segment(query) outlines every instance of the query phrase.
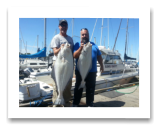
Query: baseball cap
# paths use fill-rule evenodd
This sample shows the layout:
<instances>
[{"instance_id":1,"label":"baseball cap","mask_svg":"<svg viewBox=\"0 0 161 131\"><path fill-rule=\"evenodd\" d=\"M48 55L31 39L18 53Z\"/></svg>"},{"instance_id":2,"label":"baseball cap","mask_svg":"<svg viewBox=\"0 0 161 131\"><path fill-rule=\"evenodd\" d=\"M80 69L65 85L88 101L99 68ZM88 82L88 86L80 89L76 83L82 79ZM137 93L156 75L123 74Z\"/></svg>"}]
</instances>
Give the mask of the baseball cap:
<instances>
[{"instance_id":1,"label":"baseball cap","mask_svg":"<svg viewBox=\"0 0 161 131\"><path fill-rule=\"evenodd\" d=\"M59 21L59 25L63 24L61 23L66 23L68 25L67 21L64 19L63 19Z\"/></svg>"}]
</instances>

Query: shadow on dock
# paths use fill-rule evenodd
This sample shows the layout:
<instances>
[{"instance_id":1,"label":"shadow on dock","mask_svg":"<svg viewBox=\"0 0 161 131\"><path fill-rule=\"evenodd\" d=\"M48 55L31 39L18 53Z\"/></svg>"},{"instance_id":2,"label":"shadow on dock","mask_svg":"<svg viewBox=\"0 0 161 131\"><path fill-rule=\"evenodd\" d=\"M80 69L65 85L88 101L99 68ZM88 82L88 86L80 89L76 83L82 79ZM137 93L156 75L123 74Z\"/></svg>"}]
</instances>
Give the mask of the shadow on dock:
<instances>
[{"instance_id":1,"label":"shadow on dock","mask_svg":"<svg viewBox=\"0 0 161 131\"><path fill-rule=\"evenodd\" d=\"M94 107L121 107L125 105L125 102L121 101L108 101L104 102L98 102L94 103ZM86 103L83 103L81 101L78 107L87 107Z\"/></svg>"},{"instance_id":2,"label":"shadow on dock","mask_svg":"<svg viewBox=\"0 0 161 131\"><path fill-rule=\"evenodd\" d=\"M125 102L121 101L109 101L105 102L97 102L93 105L96 107L121 107L125 105Z\"/></svg>"}]
</instances>

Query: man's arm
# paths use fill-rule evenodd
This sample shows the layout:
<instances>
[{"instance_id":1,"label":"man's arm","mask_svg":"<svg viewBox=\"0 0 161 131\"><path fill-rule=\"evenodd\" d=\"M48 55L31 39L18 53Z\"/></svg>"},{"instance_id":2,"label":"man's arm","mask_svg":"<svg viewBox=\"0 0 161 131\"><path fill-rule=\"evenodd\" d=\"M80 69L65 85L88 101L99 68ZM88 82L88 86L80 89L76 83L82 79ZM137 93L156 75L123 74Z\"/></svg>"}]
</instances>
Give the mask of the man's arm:
<instances>
[{"instance_id":1,"label":"man's arm","mask_svg":"<svg viewBox=\"0 0 161 131\"><path fill-rule=\"evenodd\" d=\"M59 52L62 46L64 46L64 44L62 44L60 48L57 47L53 48L54 55L55 55L56 57Z\"/></svg>"},{"instance_id":2,"label":"man's arm","mask_svg":"<svg viewBox=\"0 0 161 131\"><path fill-rule=\"evenodd\" d=\"M54 55L57 56L58 52L60 51L61 47L60 48L54 47L56 48L53 48Z\"/></svg>"},{"instance_id":3,"label":"man's arm","mask_svg":"<svg viewBox=\"0 0 161 131\"><path fill-rule=\"evenodd\" d=\"M103 60L101 55L100 55L98 56L97 57L98 62L100 65L100 70L102 74L104 70L103 65Z\"/></svg>"},{"instance_id":4,"label":"man's arm","mask_svg":"<svg viewBox=\"0 0 161 131\"><path fill-rule=\"evenodd\" d=\"M81 45L78 50L73 53L73 57L77 59L78 57L79 59L79 55L80 55L83 48L83 45L85 44L81 43Z\"/></svg>"}]
</instances>

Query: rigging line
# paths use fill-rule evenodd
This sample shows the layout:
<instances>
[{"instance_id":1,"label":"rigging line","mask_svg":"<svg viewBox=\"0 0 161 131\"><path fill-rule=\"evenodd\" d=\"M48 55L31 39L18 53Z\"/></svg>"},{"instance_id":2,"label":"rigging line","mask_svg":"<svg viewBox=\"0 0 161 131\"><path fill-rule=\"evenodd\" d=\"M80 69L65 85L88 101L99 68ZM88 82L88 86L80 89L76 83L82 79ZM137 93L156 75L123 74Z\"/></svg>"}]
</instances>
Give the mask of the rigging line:
<instances>
[{"instance_id":1,"label":"rigging line","mask_svg":"<svg viewBox=\"0 0 161 131\"><path fill-rule=\"evenodd\" d=\"M94 27L92 34L90 41L92 40L93 35L95 28L97 21L98 18L97 17Z\"/></svg>"},{"instance_id":2,"label":"rigging line","mask_svg":"<svg viewBox=\"0 0 161 131\"><path fill-rule=\"evenodd\" d=\"M25 49L26 52L26 49L23 37L21 30L21 27L20 30L23 42Z\"/></svg>"},{"instance_id":3,"label":"rigging line","mask_svg":"<svg viewBox=\"0 0 161 131\"><path fill-rule=\"evenodd\" d=\"M69 29L67 31L67 34L71 26L72 22L72 19L69 26Z\"/></svg>"},{"instance_id":4,"label":"rigging line","mask_svg":"<svg viewBox=\"0 0 161 131\"><path fill-rule=\"evenodd\" d=\"M136 37L135 37L135 22L134 22L134 18L133 18L134 33L133 34L134 34L134 43L136 43L136 39L135 39ZM135 45L135 44L134 44Z\"/></svg>"},{"instance_id":5,"label":"rigging line","mask_svg":"<svg viewBox=\"0 0 161 131\"><path fill-rule=\"evenodd\" d=\"M36 38L37 39L36 37L34 45L35 47L36 42ZM34 48L34 47L32 49L32 53Z\"/></svg>"},{"instance_id":6,"label":"rigging line","mask_svg":"<svg viewBox=\"0 0 161 131\"><path fill-rule=\"evenodd\" d=\"M110 22L112 29L112 36L114 40L114 36L113 29L112 22ZM111 48L112 50L112 45Z\"/></svg>"},{"instance_id":7,"label":"rigging line","mask_svg":"<svg viewBox=\"0 0 161 131\"><path fill-rule=\"evenodd\" d=\"M121 26L122 20L122 18L119 26L119 29L117 33L117 36L116 36L114 45L113 50L113 52L116 44L116 43L119 32Z\"/></svg>"},{"instance_id":8,"label":"rigging line","mask_svg":"<svg viewBox=\"0 0 161 131\"><path fill-rule=\"evenodd\" d=\"M69 30L72 23L72 19L69 26L69 29L67 30Z\"/></svg>"}]
</instances>

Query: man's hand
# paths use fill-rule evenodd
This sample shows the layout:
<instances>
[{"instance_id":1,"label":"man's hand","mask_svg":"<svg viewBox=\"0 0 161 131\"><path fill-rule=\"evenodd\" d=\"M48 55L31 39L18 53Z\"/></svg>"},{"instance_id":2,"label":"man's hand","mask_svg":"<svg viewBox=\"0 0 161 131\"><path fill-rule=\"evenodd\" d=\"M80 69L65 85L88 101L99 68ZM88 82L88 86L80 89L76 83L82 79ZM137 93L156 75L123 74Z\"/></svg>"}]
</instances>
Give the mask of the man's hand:
<instances>
[{"instance_id":1,"label":"man's hand","mask_svg":"<svg viewBox=\"0 0 161 131\"><path fill-rule=\"evenodd\" d=\"M57 56L57 55L61 49L63 47L64 47L65 44L61 44L60 48L57 47L53 48L54 55Z\"/></svg>"},{"instance_id":2,"label":"man's hand","mask_svg":"<svg viewBox=\"0 0 161 131\"><path fill-rule=\"evenodd\" d=\"M61 47L60 48L64 47L65 44L61 44Z\"/></svg>"},{"instance_id":3,"label":"man's hand","mask_svg":"<svg viewBox=\"0 0 161 131\"><path fill-rule=\"evenodd\" d=\"M79 55L80 55L84 45L84 43L81 43L81 44L78 50L73 53L73 57L77 59L78 57L79 59Z\"/></svg>"},{"instance_id":4,"label":"man's hand","mask_svg":"<svg viewBox=\"0 0 161 131\"><path fill-rule=\"evenodd\" d=\"M100 66L100 72L103 73L104 71L104 70L103 66Z\"/></svg>"},{"instance_id":5,"label":"man's hand","mask_svg":"<svg viewBox=\"0 0 161 131\"><path fill-rule=\"evenodd\" d=\"M98 56L97 57L98 62L100 65L100 72L103 73L104 72L103 61L102 56L100 55Z\"/></svg>"},{"instance_id":6,"label":"man's hand","mask_svg":"<svg viewBox=\"0 0 161 131\"><path fill-rule=\"evenodd\" d=\"M84 45L84 43L81 43L80 48L78 49L82 50Z\"/></svg>"}]
</instances>

